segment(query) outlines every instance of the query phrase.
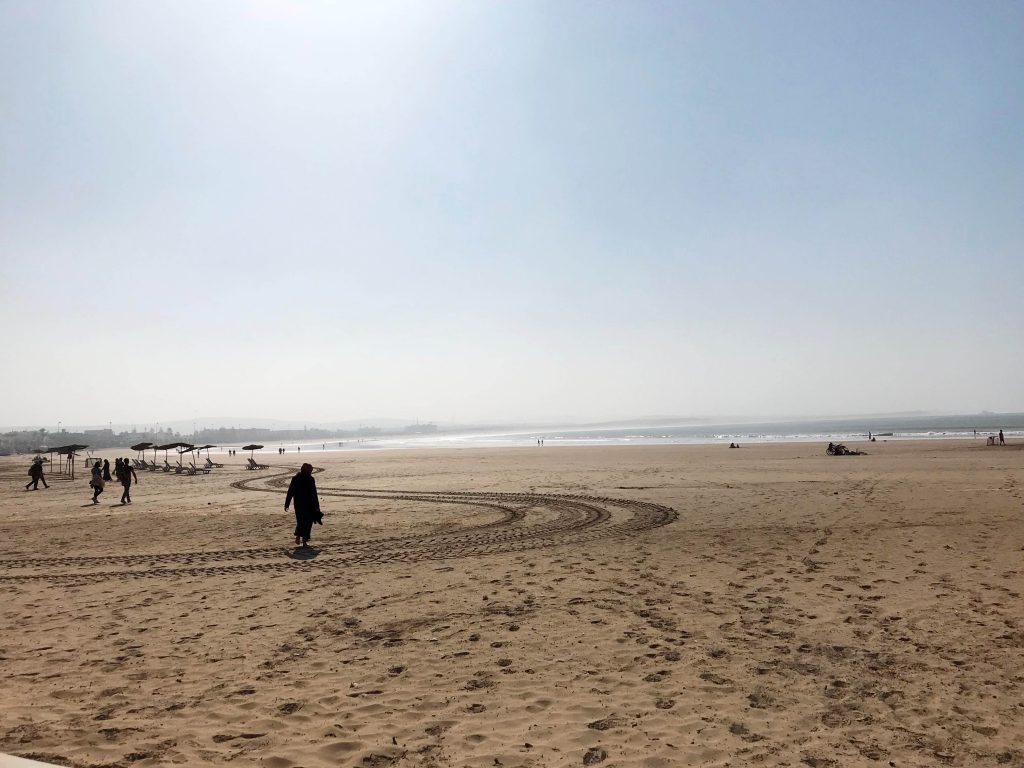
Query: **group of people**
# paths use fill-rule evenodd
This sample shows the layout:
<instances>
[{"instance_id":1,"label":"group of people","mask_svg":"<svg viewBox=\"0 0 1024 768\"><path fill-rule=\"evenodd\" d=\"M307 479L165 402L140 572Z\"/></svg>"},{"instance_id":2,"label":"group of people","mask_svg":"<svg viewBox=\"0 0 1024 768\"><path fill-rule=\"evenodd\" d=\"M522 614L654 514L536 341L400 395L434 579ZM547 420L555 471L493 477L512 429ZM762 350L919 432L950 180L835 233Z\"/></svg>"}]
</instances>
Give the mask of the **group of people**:
<instances>
[{"instance_id":1,"label":"group of people","mask_svg":"<svg viewBox=\"0 0 1024 768\"><path fill-rule=\"evenodd\" d=\"M43 458L37 457L33 462L28 471L30 478L30 482L25 486L26 490L38 490L38 485L41 480L45 488L49 488L44 476Z\"/></svg>"},{"instance_id":2,"label":"group of people","mask_svg":"<svg viewBox=\"0 0 1024 768\"><path fill-rule=\"evenodd\" d=\"M308 547L313 523L323 525L323 516L320 507L312 465L304 462L297 474L292 478L287 493L284 507L287 512L293 502L296 521L294 532L296 546ZM133 466L128 458L117 458L112 472L109 460L96 460L91 469L92 503L99 504L99 496L104 492L106 483L116 479L123 487L121 504L131 504L130 490L133 482L138 482L138 477ZM49 488L45 478L42 458L36 458L29 468L30 481L26 486L26 490L38 490L38 483L42 482L45 488Z\"/></svg>"},{"instance_id":3,"label":"group of people","mask_svg":"<svg viewBox=\"0 0 1024 768\"><path fill-rule=\"evenodd\" d=\"M138 483L138 477L128 458L117 458L112 476L109 460L96 460L91 470L90 486L93 490L92 503L98 504L100 495L104 490L106 482L116 479L123 486L123 492L120 500L120 504L131 504L130 489L133 481Z\"/></svg>"}]
</instances>

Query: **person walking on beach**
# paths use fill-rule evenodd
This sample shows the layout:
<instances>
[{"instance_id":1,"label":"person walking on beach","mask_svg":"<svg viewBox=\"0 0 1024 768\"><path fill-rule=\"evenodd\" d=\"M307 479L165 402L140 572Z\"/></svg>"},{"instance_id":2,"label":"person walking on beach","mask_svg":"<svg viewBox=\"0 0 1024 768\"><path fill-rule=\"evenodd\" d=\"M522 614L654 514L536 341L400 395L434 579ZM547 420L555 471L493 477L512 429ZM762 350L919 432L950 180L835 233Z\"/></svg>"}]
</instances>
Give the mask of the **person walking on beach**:
<instances>
[{"instance_id":1,"label":"person walking on beach","mask_svg":"<svg viewBox=\"0 0 1024 768\"><path fill-rule=\"evenodd\" d=\"M128 458L121 459L121 474L119 478L123 487L123 491L121 499L121 504L131 504L130 491L133 478L138 483L138 478L133 467L130 464Z\"/></svg>"},{"instance_id":2,"label":"person walking on beach","mask_svg":"<svg viewBox=\"0 0 1024 768\"><path fill-rule=\"evenodd\" d=\"M42 459L38 458L33 461L28 473L31 479L29 483L25 486L26 490L38 490L38 483L42 481L45 489L49 487L45 479Z\"/></svg>"},{"instance_id":3,"label":"person walking on beach","mask_svg":"<svg viewBox=\"0 0 1024 768\"><path fill-rule=\"evenodd\" d=\"M1000 429L998 433L998 438L1000 446L1001 445L1005 445L1005 443L1004 434L1002 429Z\"/></svg>"},{"instance_id":4,"label":"person walking on beach","mask_svg":"<svg viewBox=\"0 0 1024 768\"><path fill-rule=\"evenodd\" d=\"M104 482L102 472L101 462L97 459L91 470L91 476L90 485L93 489L92 503L98 504L98 498L104 489Z\"/></svg>"},{"instance_id":5,"label":"person walking on beach","mask_svg":"<svg viewBox=\"0 0 1024 768\"><path fill-rule=\"evenodd\" d=\"M105 482L109 482L113 479L111 475L110 464L108 458L103 460L102 472L103 478Z\"/></svg>"},{"instance_id":6,"label":"person walking on beach","mask_svg":"<svg viewBox=\"0 0 1024 768\"><path fill-rule=\"evenodd\" d=\"M288 510L291 503L294 499L296 524L294 533L296 545L306 547L311 536L311 529L314 522L322 524L322 518L312 465L308 463L303 463L299 472L292 479L288 488L284 509Z\"/></svg>"}]
</instances>

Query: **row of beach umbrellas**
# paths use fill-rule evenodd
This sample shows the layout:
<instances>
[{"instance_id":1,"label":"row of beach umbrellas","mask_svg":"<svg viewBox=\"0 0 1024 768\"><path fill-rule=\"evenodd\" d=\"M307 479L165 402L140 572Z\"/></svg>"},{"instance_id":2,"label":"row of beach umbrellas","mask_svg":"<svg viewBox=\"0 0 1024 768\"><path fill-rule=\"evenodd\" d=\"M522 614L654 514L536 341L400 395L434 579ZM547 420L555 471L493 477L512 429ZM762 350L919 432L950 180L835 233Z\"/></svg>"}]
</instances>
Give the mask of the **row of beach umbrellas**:
<instances>
[{"instance_id":1,"label":"row of beach umbrellas","mask_svg":"<svg viewBox=\"0 0 1024 768\"><path fill-rule=\"evenodd\" d=\"M165 461L167 460L169 451L174 449L179 455L197 453L205 450L209 459L209 449L217 446L210 444L198 446L184 442L174 442L162 445L157 445L150 442L142 442L131 446L130 449L137 452L141 458L144 451L154 449L153 461L156 462L157 452L161 450L165 451ZM68 470L74 475L74 461L78 451L86 449L88 445L70 444L65 446L42 448L42 447L29 452L39 455L46 453L50 455L49 464L53 466L53 457L56 453L60 461L60 470L64 471L63 457L67 457ZM264 445L254 444L243 446L242 450L250 450L253 457L255 450L263 449Z\"/></svg>"},{"instance_id":2,"label":"row of beach umbrellas","mask_svg":"<svg viewBox=\"0 0 1024 768\"><path fill-rule=\"evenodd\" d=\"M180 455L187 453L198 453L205 450L209 459L209 449L217 446L210 444L198 446L184 442L174 442L162 445L158 445L148 442L143 442L130 446L131 450L137 451L141 456L143 452L150 449L154 449L154 463L156 460L156 453L161 450L165 451L165 461L167 460L169 451L173 449ZM261 449L265 446L256 444L252 444L243 446L242 450L250 450L253 456L255 450Z\"/></svg>"}]
</instances>

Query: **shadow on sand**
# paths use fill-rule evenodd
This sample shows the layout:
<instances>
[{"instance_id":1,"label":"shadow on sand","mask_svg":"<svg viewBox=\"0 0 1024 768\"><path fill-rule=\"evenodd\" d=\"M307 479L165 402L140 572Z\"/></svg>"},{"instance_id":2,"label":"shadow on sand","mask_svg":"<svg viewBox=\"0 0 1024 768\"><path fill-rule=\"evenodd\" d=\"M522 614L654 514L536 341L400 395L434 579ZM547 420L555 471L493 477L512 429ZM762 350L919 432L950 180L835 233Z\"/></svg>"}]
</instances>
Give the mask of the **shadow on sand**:
<instances>
[{"instance_id":1,"label":"shadow on sand","mask_svg":"<svg viewBox=\"0 0 1024 768\"><path fill-rule=\"evenodd\" d=\"M287 552L288 557L294 560L298 560L307 561L315 559L320 553L321 551L310 546L305 547L297 547L294 549Z\"/></svg>"}]
</instances>

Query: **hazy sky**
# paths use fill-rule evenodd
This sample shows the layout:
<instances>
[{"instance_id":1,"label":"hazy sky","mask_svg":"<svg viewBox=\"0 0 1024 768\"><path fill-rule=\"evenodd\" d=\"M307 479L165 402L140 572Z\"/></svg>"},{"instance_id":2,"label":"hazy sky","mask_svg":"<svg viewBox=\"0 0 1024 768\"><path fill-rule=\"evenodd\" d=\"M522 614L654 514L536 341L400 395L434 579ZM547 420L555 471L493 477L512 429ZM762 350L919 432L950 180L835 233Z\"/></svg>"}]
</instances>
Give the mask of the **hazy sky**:
<instances>
[{"instance_id":1,"label":"hazy sky","mask_svg":"<svg viewBox=\"0 0 1024 768\"><path fill-rule=\"evenodd\" d=\"M656 414L765 416L909 410L1024 410L1024 2L407 2L49 2L0 0L0 356L0 424L146 423L221 414L321 421L386 415L446 421L600 419Z\"/></svg>"}]
</instances>

